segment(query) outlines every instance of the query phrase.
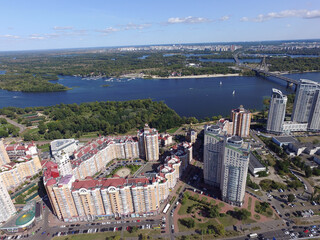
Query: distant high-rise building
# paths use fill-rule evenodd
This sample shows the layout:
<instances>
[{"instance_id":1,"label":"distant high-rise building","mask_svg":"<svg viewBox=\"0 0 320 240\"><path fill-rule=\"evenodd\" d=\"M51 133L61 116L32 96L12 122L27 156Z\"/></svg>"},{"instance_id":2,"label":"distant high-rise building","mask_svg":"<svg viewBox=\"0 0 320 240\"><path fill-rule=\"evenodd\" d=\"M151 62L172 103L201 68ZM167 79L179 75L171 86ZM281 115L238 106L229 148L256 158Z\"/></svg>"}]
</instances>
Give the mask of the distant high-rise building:
<instances>
[{"instance_id":1,"label":"distant high-rise building","mask_svg":"<svg viewBox=\"0 0 320 240\"><path fill-rule=\"evenodd\" d=\"M16 213L16 210L8 192L4 183L2 179L0 177L0 223L3 222L7 221L12 215Z\"/></svg>"},{"instance_id":2,"label":"distant high-rise building","mask_svg":"<svg viewBox=\"0 0 320 240\"><path fill-rule=\"evenodd\" d=\"M197 138L197 132L193 129L189 128L189 129L186 136L187 141L191 142L191 144L195 143Z\"/></svg>"},{"instance_id":3,"label":"distant high-rise building","mask_svg":"<svg viewBox=\"0 0 320 240\"><path fill-rule=\"evenodd\" d=\"M276 133L280 133L283 131L282 129L285 117L286 108L287 100L287 96L283 95L281 91L277 89L273 88L272 90L272 94L270 102L268 117L267 124L267 131Z\"/></svg>"},{"instance_id":4,"label":"distant high-rise building","mask_svg":"<svg viewBox=\"0 0 320 240\"><path fill-rule=\"evenodd\" d=\"M298 87L295 99L291 121L299 123L308 123L308 130L316 131L320 130L320 84L316 82L308 80L301 79Z\"/></svg>"},{"instance_id":5,"label":"distant high-rise building","mask_svg":"<svg viewBox=\"0 0 320 240\"><path fill-rule=\"evenodd\" d=\"M215 125L206 126L204 130L204 156L203 160L204 164L204 180L206 184L212 185L218 187L220 186L221 167L222 157L223 135L219 126Z\"/></svg>"},{"instance_id":6,"label":"distant high-rise building","mask_svg":"<svg viewBox=\"0 0 320 240\"><path fill-rule=\"evenodd\" d=\"M139 147L140 157L145 159L148 161L157 161L159 158L159 149L158 136L158 132L155 128L151 128L146 124L143 130L139 131L138 133Z\"/></svg>"},{"instance_id":7,"label":"distant high-rise building","mask_svg":"<svg viewBox=\"0 0 320 240\"><path fill-rule=\"evenodd\" d=\"M233 124L233 128L232 135L236 135L242 137L249 137L249 133L252 113L248 110L244 109L242 105L239 105L241 106L237 109L233 109L231 112L231 117Z\"/></svg>"},{"instance_id":8,"label":"distant high-rise building","mask_svg":"<svg viewBox=\"0 0 320 240\"><path fill-rule=\"evenodd\" d=\"M4 143L3 145L3 141L4 140L0 139L0 166L5 164L10 163L10 159L5 148Z\"/></svg>"},{"instance_id":9,"label":"distant high-rise building","mask_svg":"<svg viewBox=\"0 0 320 240\"><path fill-rule=\"evenodd\" d=\"M221 180L220 187L222 198L222 200L233 205L240 206L243 204L245 193L246 181L249 162L250 145L246 142L243 142L242 138L238 136L232 136L224 140L223 149L223 155L221 167Z\"/></svg>"}]
</instances>

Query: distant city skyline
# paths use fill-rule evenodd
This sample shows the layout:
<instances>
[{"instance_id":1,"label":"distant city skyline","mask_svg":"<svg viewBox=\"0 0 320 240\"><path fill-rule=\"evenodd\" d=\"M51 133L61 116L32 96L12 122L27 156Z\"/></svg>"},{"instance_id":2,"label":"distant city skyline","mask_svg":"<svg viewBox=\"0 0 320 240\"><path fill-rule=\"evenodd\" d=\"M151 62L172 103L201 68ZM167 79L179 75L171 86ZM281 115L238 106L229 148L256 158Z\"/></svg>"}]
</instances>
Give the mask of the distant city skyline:
<instances>
[{"instance_id":1,"label":"distant city skyline","mask_svg":"<svg viewBox=\"0 0 320 240\"><path fill-rule=\"evenodd\" d=\"M0 17L1 24L0 29L0 51L76 48L168 44L199 43L256 41L281 40L316 39L320 38L320 33L315 29L320 23L320 1L314 0L307 1L291 0L259 2L249 0L243 1L230 0L225 2L204 0L198 2L187 0L167 1L153 1L139 0L135 1L121 0L115 2L98 0L90 2L81 0L77 1L63 1L45 2L37 0L27 1L18 0L1 2L2 13Z\"/></svg>"}]
</instances>

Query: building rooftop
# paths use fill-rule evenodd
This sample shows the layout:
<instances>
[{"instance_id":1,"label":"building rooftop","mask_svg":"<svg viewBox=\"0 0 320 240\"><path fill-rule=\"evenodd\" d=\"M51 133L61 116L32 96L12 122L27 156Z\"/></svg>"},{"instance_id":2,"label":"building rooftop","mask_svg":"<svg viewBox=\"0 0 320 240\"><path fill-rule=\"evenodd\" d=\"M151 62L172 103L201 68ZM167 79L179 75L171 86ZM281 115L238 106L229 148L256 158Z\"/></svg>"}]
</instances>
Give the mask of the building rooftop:
<instances>
[{"instance_id":1,"label":"building rooftop","mask_svg":"<svg viewBox=\"0 0 320 240\"><path fill-rule=\"evenodd\" d=\"M265 166L251 153L250 152L249 160L249 164L254 168L264 168Z\"/></svg>"},{"instance_id":2,"label":"building rooftop","mask_svg":"<svg viewBox=\"0 0 320 240\"><path fill-rule=\"evenodd\" d=\"M277 136L272 138L281 143L291 143L296 142L298 141L294 138L290 136Z\"/></svg>"}]
</instances>

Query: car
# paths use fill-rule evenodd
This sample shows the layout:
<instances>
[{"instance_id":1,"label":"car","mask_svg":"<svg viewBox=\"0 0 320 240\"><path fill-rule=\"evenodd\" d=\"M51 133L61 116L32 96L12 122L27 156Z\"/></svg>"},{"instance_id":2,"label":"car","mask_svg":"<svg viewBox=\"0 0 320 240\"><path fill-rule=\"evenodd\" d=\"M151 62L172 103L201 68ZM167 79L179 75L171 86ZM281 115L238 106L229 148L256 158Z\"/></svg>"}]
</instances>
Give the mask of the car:
<instances>
[{"instance_id":1,"label":"car","mask_svg":"<svg viewBox=\"0 0 320 240\"><path fill-rule=\"evenodd\" d=\"M47 232L45 231L40 234L43 235Z\"/></svg>"}]
</instances>

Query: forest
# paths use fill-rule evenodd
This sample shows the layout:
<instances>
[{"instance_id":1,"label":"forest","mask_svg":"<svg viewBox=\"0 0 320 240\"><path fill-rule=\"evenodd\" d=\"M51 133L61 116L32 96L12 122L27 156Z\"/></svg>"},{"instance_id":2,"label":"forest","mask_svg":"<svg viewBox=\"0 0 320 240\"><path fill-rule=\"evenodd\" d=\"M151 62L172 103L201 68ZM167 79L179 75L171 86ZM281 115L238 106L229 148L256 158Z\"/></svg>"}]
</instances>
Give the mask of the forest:
<instances>
[{"instance_id":1,"label":"forest","mask_svg":"<svg viewBox=\"0 0 320 240\"><path fill-rule=\"evenodd\" d=\"M293 58L289 57L285 57L283 58L267 58L266 61L270 66L269 65L269 70L272 71L288 71L292 72L297 71L297 72L312 71L320 71L320 58L309 57Z\"/></svg>"},{"instance_id":2,"label":"forest","mask_svg":"<svg viewBox=\"0 0 320 240\"><path fill-rule=\"evenodd\" d=\"M171 109L163 102L156 102L149 99L143 100L135 100L119 102L96 102L77 104L61 104L47 107L21 108L11 107L0 109L0 114L3 114L10 118L19 120L19 116L28 112L40 112L46 116L46 121L41 121L38 125L38 132L24 136L25 140L37 140L41 137L47 139L52 139L76 137L81 137L84 133L97 132L102 135L120 134L124 134L131 130L143 128L144 124L147 123L161 132L171 128L179 126L183 123L193 121L193 118L181 118L175 111Z\"/></svg>"}]
</instances>

